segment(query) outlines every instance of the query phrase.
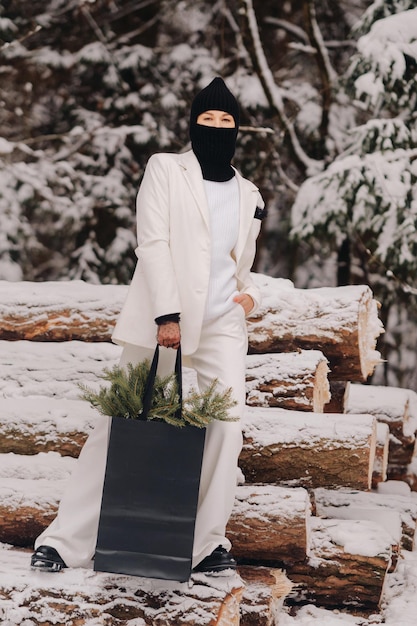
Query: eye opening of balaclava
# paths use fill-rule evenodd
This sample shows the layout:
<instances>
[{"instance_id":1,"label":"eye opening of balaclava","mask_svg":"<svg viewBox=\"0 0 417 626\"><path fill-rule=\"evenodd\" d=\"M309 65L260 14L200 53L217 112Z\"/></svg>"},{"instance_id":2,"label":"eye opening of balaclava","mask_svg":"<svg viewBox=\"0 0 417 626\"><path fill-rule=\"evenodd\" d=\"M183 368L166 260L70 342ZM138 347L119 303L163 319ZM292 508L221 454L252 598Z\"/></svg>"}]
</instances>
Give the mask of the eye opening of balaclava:
<instances>
[{"instance_id":1,"label":"eye opening of balaclava","mask_svg":"<svg viewBox=\"0 0 417 626\"><path fill-rule=\"evenodd\" d=\"M191 106L189 130L192 148L200 164L204 179L221 182L229 180L234 176L235 172L231 165L231 161L234 155L239 124L239 106L236 99L225 84L222 78L216 77L210 84L196 95ZM198 116L208 110L215 110L224 111L230 114L235 122L235 128L219 128L197 124Z\"/></svg>"}]
</instances>

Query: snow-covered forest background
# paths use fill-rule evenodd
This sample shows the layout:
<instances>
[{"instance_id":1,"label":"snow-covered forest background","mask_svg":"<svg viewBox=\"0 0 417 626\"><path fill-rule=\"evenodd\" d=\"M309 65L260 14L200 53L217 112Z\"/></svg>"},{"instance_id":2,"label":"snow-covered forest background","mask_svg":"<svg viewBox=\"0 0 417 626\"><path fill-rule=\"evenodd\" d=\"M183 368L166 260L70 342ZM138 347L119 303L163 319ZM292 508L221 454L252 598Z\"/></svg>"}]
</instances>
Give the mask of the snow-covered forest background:
<instances>
[{"instance_id":1,"label":"snow-covered forest background","mask_svg":"<svg viewBox=\"0 0 417 626\"><path fill-rule=\"evenodd\" d=\"M413 0L188 0L0 0L0 279L40 281L78 279L94 283L128 283L135 264L135 197L147 159L155 151L181 151L188 147L188 112L194 94L220 73L242 104L242 122L235 165L260 188L270 210L259 243L255 271L292 279L298 288L368 283L382 306L381 315L386 330L379 347L387 363L377 373L374 382L417 389L417 177L417 2Z\"/></svg>"}]
</instances>

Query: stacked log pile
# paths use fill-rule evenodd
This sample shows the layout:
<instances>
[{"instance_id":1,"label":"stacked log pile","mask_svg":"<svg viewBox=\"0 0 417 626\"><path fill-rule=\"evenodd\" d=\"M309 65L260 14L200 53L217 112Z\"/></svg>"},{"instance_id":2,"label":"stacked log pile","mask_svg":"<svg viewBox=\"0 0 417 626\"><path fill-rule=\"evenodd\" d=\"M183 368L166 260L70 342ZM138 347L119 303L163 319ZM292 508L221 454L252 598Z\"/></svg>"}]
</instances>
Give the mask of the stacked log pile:
<instances>
[{"instance_id":1,"label":"stacked log pile","mask_svg":"<svg viewBox=\"0 0 417 626\"><path fill-rule=\"evenodd\" d=\"M403 418L373 410L365 395L353 403L356 391L372 372L381 358L375 348L378 335L383 331L371 291L365 286L304 290L295 289L289 282L254 274L263 294L263 305L248 322L250 353L247 358L247 412L243 423L244 443L240 461L246 484L240 485L228 529L240 567L241 589L235 580L219 601L215 624L279 624L270 607L284 601L308 600L327 607L357 606L375 609L381 601L386 573L393 570L400 550L413 546L417 513L411 504L385 496L386 506L368 501L352 505L352 494L378 495L370 492L406 464L408 475L413 458L409 453L416 429L404 406ZM127 287L89 285L76 281L69 283L0 283L0 332L1 362L10 364L0 385L0 520L0 541L25 549L54 516L68 476L84 442L99 415L79 399L78 382L95 384L103 368L117 364L121 348L110 343L111 332L126 294ZM391 505L392 523L383 525L374 511ZM226 596L240 607L240 611L227 608ZM258 607L251 590L257 588L259 592ZM141 615L147 624L147 601ZM281 568L296 585L290 594L291 585ZM19 455L25 456L25 464L19 464ZM378 494L381 503L385 494Z\"/></svg>"}]
</instances>

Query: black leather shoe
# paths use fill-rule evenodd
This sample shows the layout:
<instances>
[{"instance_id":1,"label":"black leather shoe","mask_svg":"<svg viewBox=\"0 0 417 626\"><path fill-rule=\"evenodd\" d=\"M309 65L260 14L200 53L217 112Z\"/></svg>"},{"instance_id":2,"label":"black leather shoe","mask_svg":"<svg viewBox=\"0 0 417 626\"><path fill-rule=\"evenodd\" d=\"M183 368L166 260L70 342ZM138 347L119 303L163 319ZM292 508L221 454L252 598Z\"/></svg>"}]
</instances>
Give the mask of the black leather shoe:
<instances>
[{"instance_id":1,"label":"black leather shoe","mask_svg":"<svg viewBox=\"0 0 417 626\"><path fill-rule=\"evenodd\" d=\"M218 546L211 554L203 559L193 570L195 572L201 572L205 573L212 572L219 572L228 569L235 570L237 565L236 561L230 553L222 546Z\"/></svg>"},{"instance_id":2,"label":"black leather shoe","mask_svg":"<svg viewBox=\"0 0 417 626\"><path fill-rule=\"evenodd\" d=\"M32 568L47 572L58 572L67 567L65 563L58 553L54 548L47 546L40 546L33 554L31 558L31 566Z\"/></svg>"}]
</instances>

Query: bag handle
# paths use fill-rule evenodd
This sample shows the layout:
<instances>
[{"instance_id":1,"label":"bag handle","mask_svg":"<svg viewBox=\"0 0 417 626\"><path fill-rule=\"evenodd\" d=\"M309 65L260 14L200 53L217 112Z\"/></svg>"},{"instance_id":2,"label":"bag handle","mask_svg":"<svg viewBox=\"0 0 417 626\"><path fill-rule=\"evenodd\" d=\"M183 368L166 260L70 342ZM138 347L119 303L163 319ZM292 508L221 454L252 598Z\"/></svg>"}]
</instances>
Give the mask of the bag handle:
<instances>
[{"instance_id":1,"label":"bag handle","mask_svg":"<svg viewBox=\"0 0 417 626\"><path fill-rule=\"evenodd\" d=\"M159 357L159 344L157 344L151 364L148 376L145 385L142 407L142 412L139 419L146 421L152 405L153 393ZM180 419L182 412L183 393L182 380L182 367L181 346L178 347L175 364L175 375L178 387L179 401L179 407L176 413L176 417Z\"/></svg>"}]
</instances>

